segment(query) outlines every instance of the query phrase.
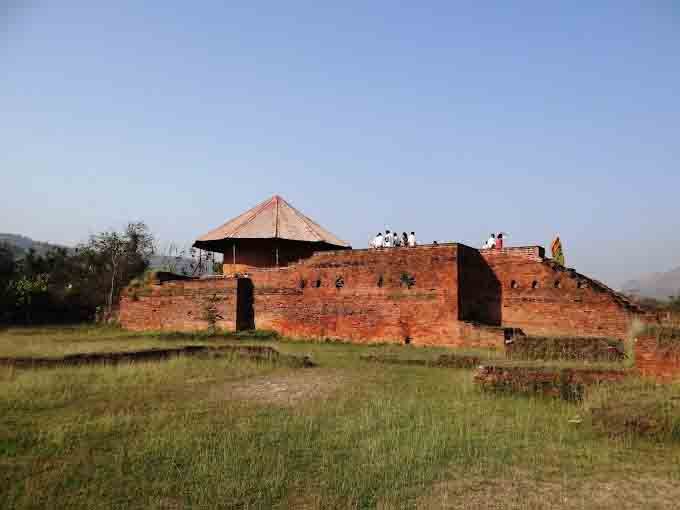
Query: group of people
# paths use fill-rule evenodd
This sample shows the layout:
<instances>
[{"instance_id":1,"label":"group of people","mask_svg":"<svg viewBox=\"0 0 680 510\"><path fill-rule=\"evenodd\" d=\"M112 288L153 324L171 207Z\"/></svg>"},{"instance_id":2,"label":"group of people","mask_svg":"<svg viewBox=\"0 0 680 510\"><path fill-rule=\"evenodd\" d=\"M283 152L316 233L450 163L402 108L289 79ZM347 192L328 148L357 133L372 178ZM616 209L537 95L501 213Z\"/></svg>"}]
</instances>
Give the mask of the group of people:
<instances>
[{"instance_id":1,"label":"group of people","mask_svg":"<svg viewBox=\"0 0 680 510\"><path fill-rule=\"evenodd\" d=\"M396 232L391 233L389 229L384 234L380 231L369 243L369 247L374 249L381 248L406 247L415 247L417 243L414 231L409 234L403 232L401 236Z\"/></svg>"},{"instance_id":2,"label":"group of people","mask_svg":"<svg viewBox=\"0 0 680 510\"><path fill-rule=\"evenodd\" d=\"M504 244L504 235L508 234L503 232L499 232L497 233L491 233L489 239L485 242L481 249L502 249Z\"/></svg>"}]
</instances>

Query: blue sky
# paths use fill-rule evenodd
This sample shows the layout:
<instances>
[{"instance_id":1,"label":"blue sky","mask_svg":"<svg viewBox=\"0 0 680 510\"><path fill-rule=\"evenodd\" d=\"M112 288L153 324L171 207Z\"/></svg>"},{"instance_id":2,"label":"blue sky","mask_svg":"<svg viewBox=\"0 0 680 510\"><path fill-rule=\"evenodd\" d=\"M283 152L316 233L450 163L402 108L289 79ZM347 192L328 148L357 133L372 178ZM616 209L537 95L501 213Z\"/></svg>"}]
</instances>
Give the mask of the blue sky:
<instances>
[{"instance_id":1,"label":"blue sky","mask_svg":"<svg viewBox=\"0 0 680 510\"><path fill-rule=\"evenodd\" d=\"M36 1L0 0L6 6L0 15L0 231L20 233L42 240L73 244L98 231L141 218L148 223L161 241L185 243L275 193L357 247L365 246L369 237L380 229L415 230L420 240L458 241L478 246L492 230L509 231L511 244L548 244L557 232L564 240L567 264L616 286L631 277L680 265L680 8L676 2L390 2L324 2Z\"/></svg>"}]
</instances>

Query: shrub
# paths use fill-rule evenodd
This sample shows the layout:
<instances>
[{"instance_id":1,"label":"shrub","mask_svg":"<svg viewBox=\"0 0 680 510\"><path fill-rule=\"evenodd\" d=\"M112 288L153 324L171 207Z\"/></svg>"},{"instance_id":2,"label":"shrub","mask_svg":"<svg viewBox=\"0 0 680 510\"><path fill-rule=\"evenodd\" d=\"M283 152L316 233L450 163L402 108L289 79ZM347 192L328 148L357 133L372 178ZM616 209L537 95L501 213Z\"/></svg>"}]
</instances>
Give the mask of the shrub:
<instances>
[{"instance_id":1,"label":"shrub","mask_svg":"<svg viewBox=\"0 0 680 510\"><path fill-rule=\"evenodd\" d=\"M207 330L211 335L218 331L217 325L218 321L223 320L223 316L219 312L217 305L223 300L215 294L212 296L205 299L202 308L201 318L209 324Z\"/></svg>"}]
</instances>

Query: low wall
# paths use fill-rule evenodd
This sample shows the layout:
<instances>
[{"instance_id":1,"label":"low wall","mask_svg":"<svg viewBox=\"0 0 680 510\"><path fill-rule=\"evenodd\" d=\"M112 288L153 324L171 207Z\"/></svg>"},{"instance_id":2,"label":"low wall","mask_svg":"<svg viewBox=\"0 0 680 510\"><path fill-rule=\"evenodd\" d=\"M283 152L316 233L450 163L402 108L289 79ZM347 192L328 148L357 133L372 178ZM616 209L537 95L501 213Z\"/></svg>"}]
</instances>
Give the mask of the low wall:
<instances>
[{"instance_id":1,"label":"low wall","mask_svg":"<svg viewBox=\"0 0 680 510\"><path fill-rule=\"evenodd\" d=\"M680 350L676 349L664 349L660 348L656 337L652 336L641 336L636 339L634 347L635 357L635 365L640 374L647 377L651 377L663 382L667 381L680 380Z\"/></svg>"},{"instance_id":2,"label":"low wall","mask_svg":"<svg viewBox=\"0 0 680 510\"><path fill-rule=\"evenodd\" d=\"M585 386L609 382L619 382L633 375L632 371L626 370L565 369L546 367L537 367L515 366L508 364L500 364L494 365L490 364L478 367L474 377L474 382L486 390L501 392L529 394L536 394L561 398L567 400L581 400Z\"/></svg>"},{"instance_id":3,"label":"low wall","mask_svg":"<svg viewBox=\"0 0 680 510\"><path fill-rule=\"evenodd\" d=\"M136 331L161 331L185 331L206 330L209 325L204 317L206 307L213 302L220 317L216 325L220 328L229 331L235 331L237 324L237 292L238 280L233 278L200 279L158 282L143 289L126 292L121 298L119 321L125 329Z\"/></svg>"}]
</instances>

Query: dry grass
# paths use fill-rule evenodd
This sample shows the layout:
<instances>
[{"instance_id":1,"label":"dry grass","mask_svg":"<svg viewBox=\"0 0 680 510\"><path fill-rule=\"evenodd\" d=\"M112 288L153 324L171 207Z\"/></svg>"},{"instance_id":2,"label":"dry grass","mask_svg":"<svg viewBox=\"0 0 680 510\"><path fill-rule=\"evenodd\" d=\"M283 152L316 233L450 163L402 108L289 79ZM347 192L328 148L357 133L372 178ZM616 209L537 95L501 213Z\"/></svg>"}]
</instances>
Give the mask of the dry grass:
<instances>
[{"instance_id":1,"label":"dry grass","mask_svg":"<svg viewBox=\"0 0 680 510\"><path fill-rule=\"evenodd\" d=\"M50 369L37 371L0 369L0 500L3 508L142 508L603 508L631 508L642 501L647 508L675 508L680 477L680 445L674 442L660 443L628 436L612 438L594 432L585 416L588 408L559 401L482 393L473 386L471 371L362 363L360 357L367 354L394 354L399 348L296 342L267 342L285 354L310 355L320 366L308 370L233 359L175 359L160 363ZM22 351L21 337L49 352L66 348L100 349L100 343L118 342L121 348L138 347L138 342L166 342L163 338L114 331L49 329L0 332L0 349ZM405 347L400 354L440 355L440 351Z\"/></svg>"}]
</instances>

